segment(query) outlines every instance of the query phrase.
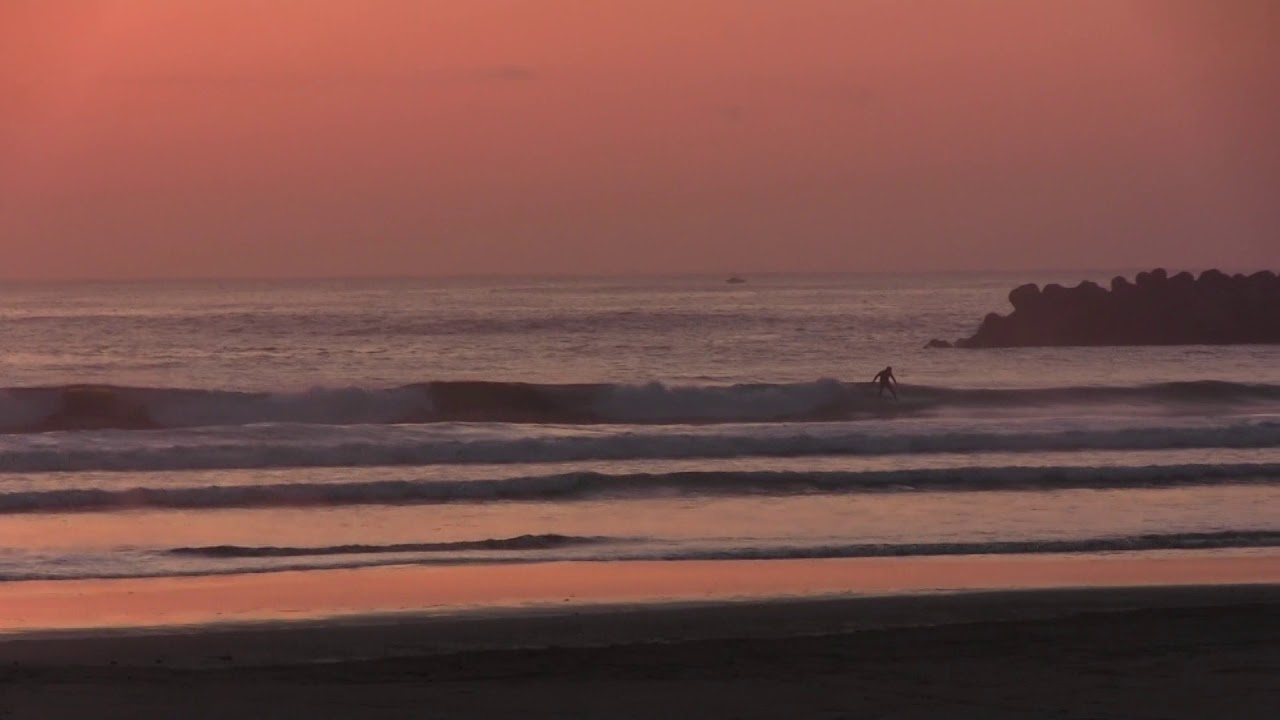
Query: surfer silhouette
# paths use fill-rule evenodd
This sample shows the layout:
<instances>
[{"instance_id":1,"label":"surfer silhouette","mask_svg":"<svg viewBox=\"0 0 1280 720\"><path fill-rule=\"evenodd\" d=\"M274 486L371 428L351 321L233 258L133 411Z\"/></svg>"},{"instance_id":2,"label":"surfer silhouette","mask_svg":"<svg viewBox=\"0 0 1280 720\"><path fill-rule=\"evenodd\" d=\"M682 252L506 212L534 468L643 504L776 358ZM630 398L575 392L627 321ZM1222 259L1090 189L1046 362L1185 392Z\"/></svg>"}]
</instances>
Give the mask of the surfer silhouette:
<instances>
[{"instance_id":1,"label":"surfer silhouette","mask_svg":"<svg viewBox=\"0 0 1280 720\"><path fill-rule=\"evenodd\" d=\"M872 382L879 385L877 397L882 397L886 388L890 393L894 400L899 399L896 392L897 380L893 373L891 365L875 375Z\"/></svg>"}]
</instances>

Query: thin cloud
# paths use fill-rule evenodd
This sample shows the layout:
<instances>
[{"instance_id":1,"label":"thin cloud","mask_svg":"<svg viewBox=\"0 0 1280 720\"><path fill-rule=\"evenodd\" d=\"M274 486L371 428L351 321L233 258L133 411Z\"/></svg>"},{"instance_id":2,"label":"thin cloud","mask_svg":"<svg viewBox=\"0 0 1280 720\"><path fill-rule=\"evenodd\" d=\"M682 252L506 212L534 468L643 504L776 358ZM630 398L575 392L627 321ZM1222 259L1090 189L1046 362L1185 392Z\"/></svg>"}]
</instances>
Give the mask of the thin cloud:
<instances>
[{"instance_id":1,"label":"thin cloud","mask_svg":"<svg viewBox=\"0 0 1280 720\"><path fill-rule=\"evenodd\" d=\"M716 106L712 108L712 113L726 123L734 124L741 123L747 115L747 107L737 104L724 105Z\"/></svg>"},{"instance_id":2,"label":"thin cloud","mask_svg":"<svg viewBox=\"0 0 1280 720\"><path fill-rule=\"evenodd\" d=\"M175 87L212 88L254 88L287 89L294 88L384 86L466 82L529 82L538 76L530 67L510 65L475 69L438 68L402 71L358 70L279 72L184 72L106 76L104 80L128 84Z\"/></svg>"},{"instance_id":3,"label":"thin cloud","mask_svg":"<svg viewBox=\"0 0 1280 720\"><path fill-rule=\"evenodd\" d=\"M493 67L480 74L481 79L508 82L525 82L533 80L537 78L537 73L527 66L511 65Z\"/></svg>"}]
</instances>

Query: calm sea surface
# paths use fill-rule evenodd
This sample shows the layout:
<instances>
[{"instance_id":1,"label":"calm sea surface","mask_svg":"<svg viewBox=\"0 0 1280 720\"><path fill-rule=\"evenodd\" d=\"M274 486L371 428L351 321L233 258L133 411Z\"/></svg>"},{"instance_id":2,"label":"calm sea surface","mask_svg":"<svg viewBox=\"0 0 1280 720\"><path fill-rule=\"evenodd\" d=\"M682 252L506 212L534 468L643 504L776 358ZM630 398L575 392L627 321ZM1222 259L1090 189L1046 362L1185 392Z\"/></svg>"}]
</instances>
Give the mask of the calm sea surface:
<instances>
[{"instance_id":1,"label":"calm sea surface","mask_svg":"<svg viewBox=\"0 0 1280 720\"><path fill-rule=\"evenodd\" d=\"M925 350L928 339L968 336L988 311L1008 312L1007 292L1021 282L1109 281L1109 273L1041 275L751 277L731 285L723 277L12 285L0 290L0 581L207 574L392 564L527 562L554 559L696 559L1213 549L1237 554L1280 545L1280 346ZM888 364L902 382L900 401L878 398L866 381Z\"/></svg>"}]
</instances>

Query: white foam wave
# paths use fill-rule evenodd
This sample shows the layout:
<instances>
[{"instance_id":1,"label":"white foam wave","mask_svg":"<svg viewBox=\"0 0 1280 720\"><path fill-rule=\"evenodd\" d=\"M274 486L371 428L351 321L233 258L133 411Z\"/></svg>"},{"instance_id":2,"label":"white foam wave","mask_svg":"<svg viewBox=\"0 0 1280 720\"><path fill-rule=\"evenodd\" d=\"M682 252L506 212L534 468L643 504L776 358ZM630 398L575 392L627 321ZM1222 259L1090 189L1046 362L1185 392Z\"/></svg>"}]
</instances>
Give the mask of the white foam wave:
<instances>
[{"instance_id":1,"label":"white foam wave","mask_svg":"<svg viewBox=\"0 0 1280 720\"><path fill-rule=\"evenodd\" d=\"M1085 488L1163 487L1220 483L1280 483L1280 463L1242 463L1218 465L1200 464L1134 467L978 467L887 471L837 472L680 472L660 474L612 474L583 472L468 481L385 481L184 487L135 487L124 489L78 488L0 493L0 513L90 511L148 507L185 509L374 504L428 504L509 501L570 501L605 497L651 497L656 495L721 496L775 494L931 491L1035 490Z\"/></svg>"},{"instance_id":2,"label":"white foam wave","mask_svg":"<svg viewBox=\"0 0 1280 720\"><path fill-rule=\"evenodd\" d=\"M671 547L668 543L647 543L644 539L594 538L582 543L568 542L580 548L545 547L537 541L527 548L503 551L499 548L460 549L452 552L433 547L420 552L403 551L393 546L371 546L358 553L325 553L331 548L238 548L249 552L238 556L235 548L226 548L227 553L206 558L201 564L152 562L128 568L104 569L104 562L88 562L71 565L52 563L25 563L24 568L41 567L37 570L0 567L0 581L9 581L199 576L372 567L395 565L459 565L564 561L658 561L827 559L834 558L1121 552L1242 548L1267 548L1280 546L1280 531L1263 529L1197 533L1180 533L1080 538L892 544L851 543L843 544L787 544L756 546ZM271 550L285 550L273 556Z\"/></svg>"},{"instance_id":3,"label":"white foam wave","mask_svg":"<svg viewBox=\"0 0 1280 720\"><path fill-rule=\"evenodd\" d=\"M672 386L661 383L642 385L612 385L603 387L595 400L594 408L602 417L620 422L667 422L695 418L711 421L766 421L836 414L851 405L851 400L865 395L836 379L824 379L811 383L689 387Z\"/></svg>"},{"instance_id":4,"label":"white foam wave","mask_svg":"<svg viewBox=\"0 0 1280 720\"><path fill-rule=\"evenodd\" d=\"M874 455L1000 451L1149 450L1176 448L1280 448L1280 420L1244 418L1225 423L1134 427L1097 418L1072 424L1056 421L1039 424L975 425L971 423L897 425L854 423L807 423L760 425L672 426L531 426L453 423L388 426L320 426L291 424L153 431L102 430L0 436L0 472L111 471L421 465L482 463L491 464L599 460L751 457L755 456Z\"/></svg>"}]
</instances>

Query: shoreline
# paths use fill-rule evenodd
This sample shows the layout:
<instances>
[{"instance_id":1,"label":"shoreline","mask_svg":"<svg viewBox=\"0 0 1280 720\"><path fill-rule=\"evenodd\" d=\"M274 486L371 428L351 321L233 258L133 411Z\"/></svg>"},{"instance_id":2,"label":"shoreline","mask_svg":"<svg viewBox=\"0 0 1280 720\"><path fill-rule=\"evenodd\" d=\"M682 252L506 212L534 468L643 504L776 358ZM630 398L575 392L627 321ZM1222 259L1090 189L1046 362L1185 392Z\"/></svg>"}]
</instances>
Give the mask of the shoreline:
<instances>
[{"instance_id":1,"label":"shoreline","mask_svg":"<svg viewBox=\"0 0 1280 720\"><path fill-rule=\"evenodd\" d=\"M1252 550L1152 552L1047 556L968 556L777 561L595 562L476 566L419 566L128 581L17 582L0 587L0 719L265 717L488 718L776 718L889 717L994 720L1032 717L1272 720L1280 708L1280 552Z\"/></svg>"},{"instance_id":2,"label":"shoreline","mask_svg":"<svg viewBox=\"0 0 1280 720\"><path fill-rule=\"evenodd\" d=\"M327 619L212 625L32 632L0 635L0 666L46 667L135 666L199 669L224 667L289 666L377 661L476 652L517 652L548 648L583 648L733 640L774 640L961 625L1037 622L1148 611L1269 607L1280 613L1280 582L1267 584L1085 587L960 591L860 596L744 599L599 604L570 607L487 608L448 614L396 613L356 615Z\"/></svg>"},{"instance_id":3,"label":"shoreline","mask_svg":"<svg viewBox=\"0 0 1280 720\"><path fill-rule=\"evenodd\" d=\"M983 718L1274 718L1280 711L1280 584L1265 585L1063 589L657 606L602 606L587 612L404 618L379 624L277 624L267 627L138 635L0 640L0 718L278 717L447 718L672 717L739 718L808 717Z\"/></svg>"},{"instance_id":4,"label":"shoreline","mask_svg":"<svg viewBox=\"0 0 1280 720\"><path fill-rule=\"evenodd\" d=\"M1253 549L1238 551L1144 551L1096 554L890 557L787 560L651 561L593 561L474 565L409 565L267 573L102 580L26 581L0 583L0 641L25 634L68 632L83 635L183 628L185 632L247 624L307 622L325 624L378 616L397 618L578 611L595 606L687 604L1014 590L1156 586L1280 585L1280 550Z\"/></svg>"}]
</instances>

